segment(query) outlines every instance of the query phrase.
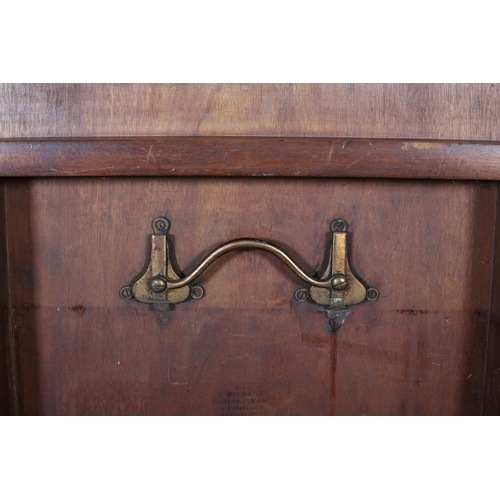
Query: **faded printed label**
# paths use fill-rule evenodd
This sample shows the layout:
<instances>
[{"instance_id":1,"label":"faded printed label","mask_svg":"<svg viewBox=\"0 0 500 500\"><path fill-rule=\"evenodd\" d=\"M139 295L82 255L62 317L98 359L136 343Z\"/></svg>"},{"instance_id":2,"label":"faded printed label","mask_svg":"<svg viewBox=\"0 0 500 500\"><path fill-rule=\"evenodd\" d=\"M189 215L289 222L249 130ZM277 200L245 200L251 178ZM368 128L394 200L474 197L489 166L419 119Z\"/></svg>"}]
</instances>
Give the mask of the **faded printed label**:
<instances>
[{"instance_id":1,"label":"faded printed label","mask_svg":"<svg viewBox=\"0 0 500 500\"><path fill-rule=\"evenodd\" d=\"M238 390L234 391L230 391L218 392L216 397L212 403L220 408L218 414L224 416L257 416L266 415L266 405L267 395L265 391L257 390Z\"/></svg>"}]
</instances>

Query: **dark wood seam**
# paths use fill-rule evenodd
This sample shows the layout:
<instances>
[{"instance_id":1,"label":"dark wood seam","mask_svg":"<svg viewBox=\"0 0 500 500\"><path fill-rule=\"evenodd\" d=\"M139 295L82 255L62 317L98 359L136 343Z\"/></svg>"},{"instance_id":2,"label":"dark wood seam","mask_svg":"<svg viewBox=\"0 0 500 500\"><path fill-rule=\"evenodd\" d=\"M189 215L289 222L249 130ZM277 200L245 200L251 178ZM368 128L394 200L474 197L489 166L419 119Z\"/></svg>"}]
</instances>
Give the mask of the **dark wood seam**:
<instances>
[{"instance_id":1,"label":"dark wood seam","mask_svg":"<svg viewBox=\"0 0 500 500\"><path fill-rule=\"evenodd\" d=\"M5 215L4 228L6 236L5 240L6 248L6 264L7 274L6 278L8 318L7 323L6 342L8 355L9 383L11 413L14 415L19 415L18 373L17 370L17 346L13 330L12 313L11 274L11 270L9 236L8 226L9 222L8 203L7 197L8 191L6 183L3 184L4 193Z\"/></svg>"},{"instance_id":2,"label":"dark wood seam","mask_svg":"<svg viewBox=\"0 0 500 500\"><path fill-rule=\"evenodd\" d=\"M488 394L488 387L487 380L490 354L491 332L492 324L491 326L494 293L494 282L496 265L499 265L495 252L499 249L496 241L498 232L499 230L497 226L498 222L498 218L499 204L500 200L499 195L500 184L498 182L496 185L495 209L492 251L492 262L490 280L490 290L489 309L487 319L487 329L483 374L483 393L481 407L481 415L485 415L484 411Z\"/></svg>"}]
</instances>

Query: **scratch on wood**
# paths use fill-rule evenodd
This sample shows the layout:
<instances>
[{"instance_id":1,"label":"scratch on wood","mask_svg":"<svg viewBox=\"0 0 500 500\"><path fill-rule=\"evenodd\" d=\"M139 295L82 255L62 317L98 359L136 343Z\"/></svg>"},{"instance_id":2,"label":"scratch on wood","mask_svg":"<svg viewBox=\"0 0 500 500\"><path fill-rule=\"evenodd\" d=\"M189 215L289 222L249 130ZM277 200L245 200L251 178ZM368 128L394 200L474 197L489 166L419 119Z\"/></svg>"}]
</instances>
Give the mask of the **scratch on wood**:
<instances>
[{"instance_id":1,"label":"scratch on wood","mask_svg":"<svg viewBox=\"0 0 500 500\"><path fill-rule=\"evenodd\" d=\"M99 171L108 170L110 171L114 170L114 166L110 166L108 167L103 167L88 169L78 170L74 172L78 174L82 173Z\"/></svg>"},{"instance_id":2,"label":"scratch on wood","mask_svg":"<svg viewBox=\"0 0 500 500\"><path fill-rule=\"evenodd\" d=\"M189 386L187 389L189 391L195 387L199 380L203 372L205 367L215 351L218 347L219 344L225 336L226 336L233 325L232 322L226 329L218 338L202 362L199 366L198 373L195 379L191 385L191 378L195 371L192 372L190 378L188 382Z\"/></svg>"},{"instance_id":3,"label":"scratch on wood","mask_svg":"<svg viewBox=\"0 0 500 500\"><path fill-rule=\"evenodd\" d=\"M331 163L332 154L334 150L334 146L332 143L332 145L329 152L328 157L328 163Z\"/></svg>"},{"instance_id":4,"label":"scratch on wood","mask_svg":"<svg viewBox=\"0 0 500 500\"><path fill-rule=\"evenodd\" d=\"M427 357L430 361L431 366L432 365L441 366L446 356L444 355L439 354L435 353L429 353L427 356ZM431 356L434 356L440 359L431 358ZM447 357L451 357L453 356L449 356Z\"/></svg>"},{"instance_id":5,"label":"scratch on wood","mask_svg":"<svg viewBox=\"0 0 500 500\"><path fill-rule=\"evenodd\" d=\"M372 146L371 142L368 142L372 150L365 155L357 159L347 166L345 169L346 170L348 169L360 161L363 160L369 156L374 152L378 150Z\"/></svg>"},{"instance_id":6,"label":"scratch on wood","mask_svg":"<svg viewBox=\"0 0 500 500\"><path fill-rule=\"evenodd\" d=\"M150 145L149 150L146 150L146 148L139 148L142 150L147 153L146 162L147 163L149 163L150 158L151 159L154 161L156 161L156 159L152 152L153 148L153 145ZM128 151L128 153L130 157L130 153Z\"/></svg>"}]
</instances>

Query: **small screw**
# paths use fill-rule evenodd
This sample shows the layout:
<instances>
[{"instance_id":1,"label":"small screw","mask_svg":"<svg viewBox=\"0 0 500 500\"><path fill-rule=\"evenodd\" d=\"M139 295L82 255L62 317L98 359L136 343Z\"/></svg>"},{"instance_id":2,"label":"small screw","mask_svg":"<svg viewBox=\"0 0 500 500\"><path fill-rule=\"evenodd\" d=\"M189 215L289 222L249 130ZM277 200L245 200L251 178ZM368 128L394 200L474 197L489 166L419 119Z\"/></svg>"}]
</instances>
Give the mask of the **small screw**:
<instances>
[{"instance_id":1,"label":"small screw","mask_svg":"<svg viewBox=\"0 0 500 500\"><path fill-rule=\"evenodd\" d=\"M125 286L121 288L119 293L120 293L121 298L128 300L133 298L133 295L132 290L130 286Z\"/></svg>"},{"instance_id":2,"label":"small screw","mask_svg":"<svg viewBox=\"0 0 500 500\"><path fill-rule=\"evenodd\" d=\"M205 291L204 290L201 286L197 285L196 285L192 287L190 294L191 298L196 299L201 299L204 295Z\"/></svg>"},{"instance_id":3,"label":"small screw","mask_svg":"<svg viewBox=\"0 0 500 500\"><path fill-rule=\"evenodd\" d=\"M344 290L347 286L348 285L346 276L340 273L338 273L332 276L332 288L336 290Z\"/></svg>"},{"instance_id":4,"label":"small screw","mask_svg":"<svg viewBox=\"0 0 500 500\"><path fill-rule=\"evenodd\" d=\"M366 295L366 299L370 301L374 301L378 299L379 297L379 292L376 288L372 287L370 288L368 288Z\"/></svg>"},{"instance_id":5,"label":"small screw","mask_svg":"<svg viewBox=\"0 0 500 500\"><path fill-rule=\"evenodd\" d=\"M301 289L296 290L294 295L295 295L296 300L300 301L304 301L308 299L308 293L307 289L303 288L299 288Z\"/></svg>"},{"instance_id":6,"label":"small screw","mask_svg":"<svg viewBox=\"0 0 500 500\"><path fill-rule=\"evenodd\" d=\"M151 280L150 285L151 290L156 293L160 293L164 292L167 288L167 284L166 280L160 277L156 277Z\"/></svg>"},{"instance_id":7,"label":"small screw","mask_svg":"<svg viewBox=\"0 0 500 500\"><path fill-rule=\"evenodd\" d=\"M156 234L159 234L166 233L169 227L169 223L168 219L161 217L155 218L152 224L154 230Z\"/></svg>"},{"instance_id":8,"label":"small screw","mask_svg":"<svg viewBox=\"0 0 500 500\"><path fill-rule=\"evenodd\" d=\"M332 231L335 232L346 232L348 228L347 222L345 220L341 219L334 219L336 220L332 221L330 226Z\"/></svg>"}]
</instances>

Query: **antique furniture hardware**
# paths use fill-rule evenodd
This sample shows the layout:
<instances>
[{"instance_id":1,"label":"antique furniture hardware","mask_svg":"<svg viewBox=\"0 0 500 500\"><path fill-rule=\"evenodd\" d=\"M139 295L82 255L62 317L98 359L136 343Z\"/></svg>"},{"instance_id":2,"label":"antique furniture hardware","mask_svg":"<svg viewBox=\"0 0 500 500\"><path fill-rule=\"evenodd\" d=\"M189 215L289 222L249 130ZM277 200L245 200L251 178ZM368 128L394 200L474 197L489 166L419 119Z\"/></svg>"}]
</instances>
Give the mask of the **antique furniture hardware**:
<instances>
[{"instance_id":1,"label":"antique furniture hardware","mask_svg":"<svg viewBox=\"0 0 500 500\"><path fill-rule=\"evenodd\" d=\"M341 218L331 222L332 240L326 264L319 276L311 276L281 249L274 244L257 239L246 238L233 240L220 246L207 255L195 269L185 276L175 268L171 254L167 235L170 223L165 217L155 218L152 224L154 233L151 237L151 254L149 263L145 272L129 286L124 287L119 291L123 299L135 299L141 302L168 308L189 298L200 299L205 293L200 285L191 285L211 264L224 254L234 250L258 249L272 254L280 260L298 277L309 286L295 291L295 298L299 301L309 300L317 304L327 307L330 311L341 310L348 306L360 303L365 300L374 301L380 295L376 288L368 288L357 279L350 268L347 255L347 222Z\"/></svg>"}]
</instances>

